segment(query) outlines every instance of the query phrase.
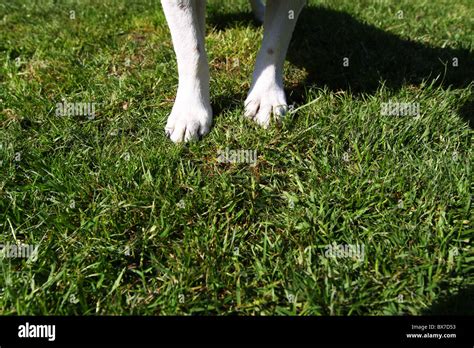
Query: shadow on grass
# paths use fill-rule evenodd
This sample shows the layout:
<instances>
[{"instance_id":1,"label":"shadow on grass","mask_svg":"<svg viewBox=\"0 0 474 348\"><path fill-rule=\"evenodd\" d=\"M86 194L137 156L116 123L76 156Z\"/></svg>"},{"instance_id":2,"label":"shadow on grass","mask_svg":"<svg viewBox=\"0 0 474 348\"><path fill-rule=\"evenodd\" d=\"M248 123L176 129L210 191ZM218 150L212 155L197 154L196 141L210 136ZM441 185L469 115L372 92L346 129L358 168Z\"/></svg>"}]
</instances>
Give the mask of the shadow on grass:
<instances>
[{"instance_id":1,"label":"shadow on grass","mask_svg":"<svg viewBox=\"0 0 474 348\"><path fill-rule=\"evenodd\" d=\"M460 106L459 110L458 108L458 113L464 121L468 124L471 129L474 129L474 95L471 95L470 99L467 102Z\"/></svg>"},{"instance_id":2,"label":"shadow on grass","mask_svg":"<svg viewBox=\"0 0 474 348\"><path fill-rule=\"evenodd\" d=\"M292 87L288 94L289 100L299 103L305 102L306 91L309 86L326 87L333 91L350 90L353 94L374 93L383 82L388 89L396 90L405 85L420 85L423 80L431 82L436 79L434 85L457 88L464 88L474 80L474 56L468 49L439 48L404 39L361 21L346 13L321 7L305 7L299 19L288 53L287 59L293 64L307 72L305 80ZM221 13L213 11L208 14L208 23L220 31L238 24L257 25L251 13ZM472 128L472 101L459 109L461 116ZM348 58L349 66L343 66L344 58Z\"/></svg>"},{"instance_id":3,"label":"shadow on grass","mask_svg":"<svg viewBox=\"0 0 474 348\"><path fill-rule=\"evenodd\" d=\"M474 286L469 286L460 289L456 294L452 295L448 295L442 296L426 310L421 314L428 315L472 315L474 312Z\"/></svg>"}]
</instances>

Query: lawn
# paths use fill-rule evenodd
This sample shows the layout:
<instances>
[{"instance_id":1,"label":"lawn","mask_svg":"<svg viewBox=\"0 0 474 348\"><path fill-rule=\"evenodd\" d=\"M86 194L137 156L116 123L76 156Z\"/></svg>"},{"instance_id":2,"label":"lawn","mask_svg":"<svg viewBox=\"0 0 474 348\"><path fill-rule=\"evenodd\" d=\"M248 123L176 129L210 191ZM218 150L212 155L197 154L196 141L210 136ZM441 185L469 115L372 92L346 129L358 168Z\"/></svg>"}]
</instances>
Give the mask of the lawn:
<instances>
[{"instance_id":1,"label":"lawn","mask_svg":"<svg viewBox=\"0 0 474 348\"><path fill-rule=\"evenodd\" d=\"M165 137L164 127L175 96L178 79L170 34L158 0L0 0L0 244L4 245L0 266L0 314L113 315L233 314L248 315L372 315L474 313L473 220L472 192L473 178L474 39L471 0L390 1L360 0L312 0L302 14L285 63L285 86L292 111L281 125L264 130L243 117L243 104L263 30L253 19L246 0L208 2L207 47L211 69L211 95L215 121L210 134L198 142L177 146ZM256 152L256 163L222 163L217 159L223 150ZM95 108L93 115L66 113L68 103L84 103ZM28 258L6 252L16 245L33 245L36 251ZM387 104L412 107L408 115L383 112Z\"/></svg>"}]
</instances>

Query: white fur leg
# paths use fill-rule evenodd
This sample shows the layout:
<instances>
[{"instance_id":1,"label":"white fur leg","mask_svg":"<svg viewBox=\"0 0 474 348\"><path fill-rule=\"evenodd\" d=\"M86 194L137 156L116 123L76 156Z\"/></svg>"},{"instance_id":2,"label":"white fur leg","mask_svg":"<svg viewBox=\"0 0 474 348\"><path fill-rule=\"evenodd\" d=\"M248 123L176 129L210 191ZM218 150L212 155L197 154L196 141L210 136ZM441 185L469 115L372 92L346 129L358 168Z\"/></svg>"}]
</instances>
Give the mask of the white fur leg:
<instances>
[{"instance_id":1,"label":"white fur leg","mask_svg":"<svg viewBox=\"0 0 474 348\"><path fill-rule=\"evenodd\" d=\"M162 5L171 33L174 48L177 58L179 81L178 89L174 105L168 119L165 130L171 140L175 143L195 139L208 133L212 122L212 112L209 94L209 70L204 40L205 0L162 0Z\"/></svg>"},{"instance_id":2,"label":"white fur leg","mask_svg":"<svg viewBox=\"0 0 474 348\"><path fill-rule=\"evenodd\" d=\"M264 30L264 36L261 48L258 54L251 87L245 103L245 115L265 127L269 126L272 116L275 116L277 121L287 113L288 108L283 87L283 66L290 41L299 14L305 3L305 0L268 0L265 11Z\"/></svg>"}]
</instances>

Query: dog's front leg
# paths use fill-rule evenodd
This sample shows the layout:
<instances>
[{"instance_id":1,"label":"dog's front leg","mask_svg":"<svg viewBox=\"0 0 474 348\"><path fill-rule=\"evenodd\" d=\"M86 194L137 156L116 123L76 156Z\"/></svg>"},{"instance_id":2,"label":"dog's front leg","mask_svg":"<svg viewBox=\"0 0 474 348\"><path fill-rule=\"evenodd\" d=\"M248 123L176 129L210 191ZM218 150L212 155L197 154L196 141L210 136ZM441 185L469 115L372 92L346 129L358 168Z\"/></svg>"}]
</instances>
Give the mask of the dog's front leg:
<instances>
[{"instance_id":1,"label":"dog's front leg","mask_svg":"<svg viewBox=\"0 0 474 348\"><path fill-rule=\"evenodd\" d=\"M205 46L205 0L162 0L163 9L170 29L178 66L179 80L178 89L174 105L168 119L165 130L173 142L187 141L208 134L212 121L212 112L209 93L209 70Z\"/></svg>"},{"instance_id":2,"label":"dog's front leg","mask_svg":"<svg viewBox=\"0 0 474 348\"><path fill-rule=\"evenodd\" d=\"M269 125L272 114L276 117L281 117L285 115L288 109L285 95L283 87L283 66L290 41L298 16L305 3L305 0L268 0L265 12L264 25L264 35L262 45L257 57L252 84L249 93L245 102L245 115L265 127Z\"/></svg>"}]
</instances>

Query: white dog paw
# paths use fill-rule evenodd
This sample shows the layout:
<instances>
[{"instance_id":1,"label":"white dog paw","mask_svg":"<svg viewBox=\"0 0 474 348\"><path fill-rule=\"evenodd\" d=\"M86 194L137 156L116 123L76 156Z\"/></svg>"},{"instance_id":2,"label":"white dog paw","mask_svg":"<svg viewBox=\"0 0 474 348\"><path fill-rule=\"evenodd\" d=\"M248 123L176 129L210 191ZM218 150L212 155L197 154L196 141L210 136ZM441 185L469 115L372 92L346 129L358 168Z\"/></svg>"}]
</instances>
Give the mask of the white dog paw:
<instances>
[{"instance_id":1,"label":"white dog paw","mask_svg":"<svg viewBox=\"0 0 474 348\"><path fill-rule=\"evenodd\" d=\"M269 126L273 117L276 122L280 122L283 117L288 113L288 107L283 88L274 83L264 87L260 86L258 84L250 91L245 103L245 116L252 119L265 128Z\"/></svg>"},{"instance_id":2,"label":"white dog paw","mask_svg":"<svg viewBox=\"0 0 474 348\"><path fill-rule=\"evenodd\" d=\"M209 131L212 123L212 110L210 105L203 105L203 103L197 102L183 102L176 100L171 113L168 119L165 127L165 131L167 135L174 143L187 142L192 140L196 140L210 132Z\"/></svg>"}]
</instances>

